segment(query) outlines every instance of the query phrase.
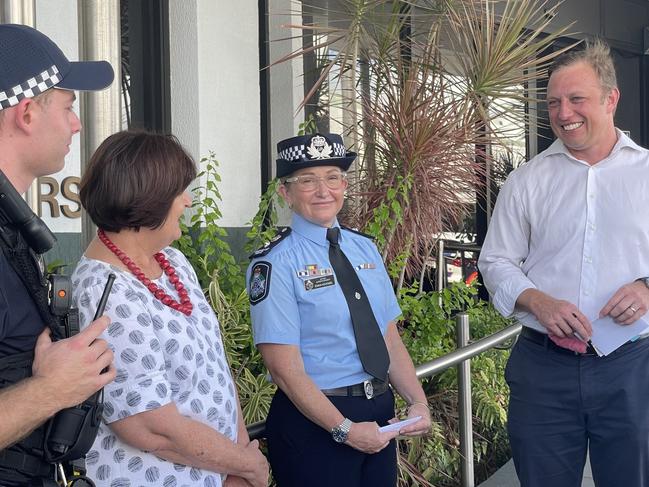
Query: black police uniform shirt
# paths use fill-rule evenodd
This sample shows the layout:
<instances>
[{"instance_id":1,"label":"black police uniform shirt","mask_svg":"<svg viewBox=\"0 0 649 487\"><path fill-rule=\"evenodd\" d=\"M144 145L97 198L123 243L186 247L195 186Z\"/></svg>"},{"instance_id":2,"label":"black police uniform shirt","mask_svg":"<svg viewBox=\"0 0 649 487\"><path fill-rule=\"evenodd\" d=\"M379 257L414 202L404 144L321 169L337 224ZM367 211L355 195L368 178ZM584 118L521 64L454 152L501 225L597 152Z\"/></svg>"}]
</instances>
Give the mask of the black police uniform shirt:
<instances>
[{"instance_id":1,"label":"black police uniform shirt","mask_svg":"<svg viewBox=\"0 0 649 487\"><path fill-rule=\"evenodd\" d=\"M43 321L34 302L30 296L25 285L7 260L4 254L0 249L0 359L14 354L33 350L38 336L44 329Z\"/></svg>"}]
</instances>

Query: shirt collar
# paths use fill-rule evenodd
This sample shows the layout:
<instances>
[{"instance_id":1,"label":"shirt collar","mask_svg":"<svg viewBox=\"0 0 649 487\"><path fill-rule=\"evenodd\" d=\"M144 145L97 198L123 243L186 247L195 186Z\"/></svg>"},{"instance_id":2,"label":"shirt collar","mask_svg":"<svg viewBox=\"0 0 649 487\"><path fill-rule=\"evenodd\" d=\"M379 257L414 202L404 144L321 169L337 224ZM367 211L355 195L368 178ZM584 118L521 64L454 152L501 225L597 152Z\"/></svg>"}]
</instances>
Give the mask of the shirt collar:
<instances>
[{"instance_id":1,"label":"shirt collar","mask_svg":"<svg viewBox=\"0 0 649 487\"><path fill-rule=\"evenodd\" d=\"M326 238L327 228L313 223L303 217L297 213L293 212L292 216L291 227L293 231L310 240L313 242L322 246L329 246L329 243ZM335 227L339 227L339 224L336 218L333 225ZM342 231L341 233L340 239L342 242Z\"/></svg>"},{"instance_id":2,"label":"shirt collar","mask_svg":"<svg viewBox=\"0 0 649 487\"><path fill-rule=\"evenodd\" d=\"M606 159L613 155L624 148L628 148L632 150L641 151L642 149L629 137L616 127L617 141L610 153ZM543 153L543 157L545 157L560 154L564 155L575 161L582 162L574 158L565 145L558 137Z\"/></svg>"}]
</instances>

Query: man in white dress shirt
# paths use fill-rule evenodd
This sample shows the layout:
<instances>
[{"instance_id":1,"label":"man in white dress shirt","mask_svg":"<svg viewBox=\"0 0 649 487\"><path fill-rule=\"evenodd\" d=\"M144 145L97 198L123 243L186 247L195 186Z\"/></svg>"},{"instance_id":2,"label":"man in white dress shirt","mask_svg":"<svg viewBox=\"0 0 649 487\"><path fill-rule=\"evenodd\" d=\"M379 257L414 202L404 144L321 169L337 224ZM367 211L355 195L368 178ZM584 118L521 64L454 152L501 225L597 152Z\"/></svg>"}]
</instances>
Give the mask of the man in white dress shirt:
<instances>
[{"instance_id":1,"label":"man in white dress shirt","mask_svg":"<svg viewBox=\"0 0 649 487\"><path fill-rule=\"evenodd\" d=\"M636 144L614 126L614 115L620 95L609 49L602 41L594 41L557 59L552 68L547 91L547 104L551 127L558 139L546 150L512 173L500 193L478 264L494 304L504 316L513 316L525 326L512 353L505 373L510 389L508 429L517 473L523 487L580 487L588 449L595 482L598 487L649 487L649 340L637 339L627 343L605 357L599 357L586 341L593 335L593 321L607 316L623 327L643 318L649 307L649 203L649 152Z\"/></svg>"}]
</instances>

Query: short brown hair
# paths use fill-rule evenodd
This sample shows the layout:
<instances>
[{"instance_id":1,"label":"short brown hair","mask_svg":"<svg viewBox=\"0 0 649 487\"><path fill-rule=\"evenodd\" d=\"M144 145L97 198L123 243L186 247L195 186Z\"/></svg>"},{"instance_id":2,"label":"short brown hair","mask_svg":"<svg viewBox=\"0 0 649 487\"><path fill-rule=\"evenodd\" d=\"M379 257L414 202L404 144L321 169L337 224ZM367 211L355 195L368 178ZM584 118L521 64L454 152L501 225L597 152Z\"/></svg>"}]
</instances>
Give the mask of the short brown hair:
<instances>
[{"instance_id":1,"label":"short brown hair","mask_svg":"<svg viewBox=\"0 0 649 487\"><path fill-rule=\"evenodd\" d=\"M173 135L164 135L141 131L122 131L110 136L100 145L92 156L80 184L80 200L94 223L101 229L113 232L118 232L123 229L158 228L164 223L174 199L183 192L196 177L196 168L193 160Z\"/></svg>"},{"instance_id":2,"label":"short brown hair","mask_svg":"<svg viewBox=\"0 0 649 487\"><path fill-rule=\"evenodd\" d=\"M574 64L578 62L584 62L590 66L596 74L600 82L603 92L607 95L612 89L617 88L617 81L615 69L609 46L606 42L600 39L591 39L586 41L584 46L580 48L570 50L557 57L553 62L550 68L550 75L554 72L560 69Z\"/></svg>"},{"instance_id":3,"label":"short brown hair","mask_svg":"<svg viewBox=\"0 0 649 487\"><path fill-rule=\"evenodd\" d=\"M31 98L44 107L48 106L50 102L50 95L53 91L53 89L49 89ZM0 124L1 126L5 114L9 109L14 107L11 107L0 110Z\"/></svg>"}]
</instances>

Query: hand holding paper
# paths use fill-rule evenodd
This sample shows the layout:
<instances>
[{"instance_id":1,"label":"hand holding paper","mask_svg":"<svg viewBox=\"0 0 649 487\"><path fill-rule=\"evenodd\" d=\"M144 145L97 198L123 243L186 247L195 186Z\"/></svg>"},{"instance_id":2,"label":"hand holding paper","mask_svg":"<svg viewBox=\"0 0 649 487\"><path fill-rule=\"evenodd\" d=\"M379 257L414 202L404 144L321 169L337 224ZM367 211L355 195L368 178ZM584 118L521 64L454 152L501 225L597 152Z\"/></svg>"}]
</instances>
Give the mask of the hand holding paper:
<instances>
[{"instance_id":1,"label":"hand holding paper","mask_svg":"<svg viewBox=\"0 0 649 487\"><path fill-rule=\"evenodd\" d=\"M415 416L417 417L410 418L386 425L379 428L379 432L384 433L382 432L398 431L405 427L418 421L423 417L421 416Z\"/></svg>"},{"instance_id":2,"label":"hand holding paper","mask_svg":"<svg viewBox=\"0 0 649 487\"><path fill-rule=\"evenodd\" d=\"M629 325L623 325L616 323L610 316L606 316L593 321L593 334L590 341L600 356L605 356L612 352L630 340L647 330L649 324L642 318Z\"/></svg>"}]
</instances>

